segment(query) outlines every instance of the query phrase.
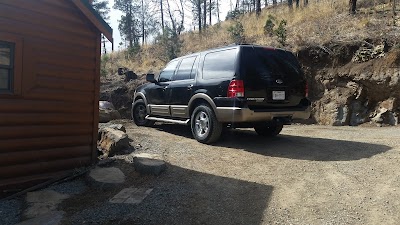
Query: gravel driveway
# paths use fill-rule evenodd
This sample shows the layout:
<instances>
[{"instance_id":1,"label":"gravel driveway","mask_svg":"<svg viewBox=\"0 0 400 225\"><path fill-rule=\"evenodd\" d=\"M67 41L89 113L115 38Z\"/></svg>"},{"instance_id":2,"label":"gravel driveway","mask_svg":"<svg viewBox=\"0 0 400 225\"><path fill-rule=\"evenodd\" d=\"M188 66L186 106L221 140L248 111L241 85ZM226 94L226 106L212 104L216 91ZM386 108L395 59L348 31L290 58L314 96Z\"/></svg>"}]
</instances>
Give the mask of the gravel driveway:
<instances>
[{"instance_id":1,"label":"gravel driveway","mask_svg":"<svg viewBox=\"0 0 400 225\"><path fill-rule=\"evenodd\" d=\"M248 129L229 131L222 140L214 145L200 144L192 138L188 127L177 125L156 125L152 128L138 127L129 122L125 121L128 134L137 153L143 152L160 155L168 164L168 169L158 177L141 175L136 172L131 164L121 161L114 162L113 166L120 168L128 176L125 183L107 191L94 189L87 185L84 178L49 188L73 196L62 202L57 209L66 212L61 224L158 224L211 224L220 225L242 224L246 225L273 224L400 224L400 174L399 170L400 150L400 127L373 128L359 127L331 127L311 125L300 125L286 126L280 136L271 139L258 137L253 130ZM149 188L154 190L138 205L112 204L107 201L126 187ZM9 201L0 206L0 216L3 220L0 224L11 224L19 218L12 209L23 209L21 205Z\"/></svg>"},{"instance_id":2,"label":"gravel driveway","mask_svg":"<svg viewBox=\"0 0 400 225\"><path fill-rule=\"evenodd\" d=\"M311 125L300 125L286 126L279 137L271 139L258 137L253 130L248 129L231 131L218 143L213 146L201 144L191 138L190 130L186 127L177 125L161 125L151 128L145 128L128 125L128 133L135 143L141 143L140 151L162 154L167 162L177 171L172 186L180 186L188 196L174 196L181 201L175 204L165 203L165 207L172 208L171 214L154 216L155 223L176 224L398 224L400 220L400 173L399 169L400 151L400 127L375 128L357 127L331 127Z\"/></svg>"}]
</instances>

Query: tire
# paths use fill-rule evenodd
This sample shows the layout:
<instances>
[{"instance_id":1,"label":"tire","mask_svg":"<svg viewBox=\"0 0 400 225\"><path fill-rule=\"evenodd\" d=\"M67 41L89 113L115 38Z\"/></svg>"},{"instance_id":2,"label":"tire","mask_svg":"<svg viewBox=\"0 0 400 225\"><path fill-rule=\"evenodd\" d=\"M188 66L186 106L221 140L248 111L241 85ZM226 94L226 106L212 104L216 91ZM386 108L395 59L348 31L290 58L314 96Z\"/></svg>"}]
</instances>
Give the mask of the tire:
<instances>
[{"instance_id":1,"label":"tire","mask_svg":"<svg viewBox=\"0 0 400 225\"><path fill-rule=\"evenodd\" d=\"M147 115L147 111L146 106L143 100L142 99L138 99L133 106L132 111L132 118L134 122L137 126L151 126L156 122L145 119L145 118Z\"/></svg>"},{"instance_id":2,"label":"tire","mask_svg":"<svg viewBox=\"0 0 400 225\"><path fill-rule=\"evenodd\" d=\"M218 121L213 110L209 106L205 105L198 105L194 110L191 116L191 130L193 135L195 139L201 143L209 144L216 142L220 138L223 128L223 124Z\"/></svg>"},{"instance_id":3,"label":"tire","mask_svg":"<svg viewBox=\"0 0 400 225\"><path fill-rule=\"evenodd\" d=\"M254 128L257 134L261 136L271 137L275 137L276 136L281 132L283 128L283 125L284 124L273 121L271 122L266 122L259 124L257 124Z\"/></svg>"}]
</instances>

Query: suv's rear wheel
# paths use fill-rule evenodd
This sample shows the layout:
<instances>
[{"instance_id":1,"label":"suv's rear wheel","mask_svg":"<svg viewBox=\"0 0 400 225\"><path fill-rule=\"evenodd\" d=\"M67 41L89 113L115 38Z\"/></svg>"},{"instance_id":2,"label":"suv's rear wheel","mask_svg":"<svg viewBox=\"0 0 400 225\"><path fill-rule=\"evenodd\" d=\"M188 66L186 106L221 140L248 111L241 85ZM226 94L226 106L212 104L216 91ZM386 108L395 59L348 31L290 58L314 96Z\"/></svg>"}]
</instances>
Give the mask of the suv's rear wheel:
<instances>
[{"instance_id":1,"label":"suv's rear wheel","mask_svg":"<svg viewBox=\"0 0 400 225\"><path fill-rule=\"evenodd\" d=\"M254 128L257 134L261 136L265 136L272 137L276 136L281 132L283 128L283 124L275 121L270 121L272 122L265 122L255 125Z\"/></svg>"},{"instance_id":2,"label":"suv's rear wheel","mask_svg":"<svg viewBox=\"0 0 400 225\"><path fill-rule=\"evenodd\" d=\"M140 99L135 102L135 103L132 110L132 118L134 122L137 126L152 126L154 123L154 121L150 121L146 119L147 113L146 105L142 99Z\"/></svg>"},{"instance_id":3,"label":"suv's rear wheel","mask_svg":"<svg viewBox=\"0 0 400 225\"><path fill-rule=\"evenodd\" d=\"M191 127L192 133L196 140L202 143L207 143L207 144L215 142L220 138L223 129L223 125L217 119L213 111L209 106L205 105L198 105L194 110L191 117Z\"/></svg>"}]
</instances>

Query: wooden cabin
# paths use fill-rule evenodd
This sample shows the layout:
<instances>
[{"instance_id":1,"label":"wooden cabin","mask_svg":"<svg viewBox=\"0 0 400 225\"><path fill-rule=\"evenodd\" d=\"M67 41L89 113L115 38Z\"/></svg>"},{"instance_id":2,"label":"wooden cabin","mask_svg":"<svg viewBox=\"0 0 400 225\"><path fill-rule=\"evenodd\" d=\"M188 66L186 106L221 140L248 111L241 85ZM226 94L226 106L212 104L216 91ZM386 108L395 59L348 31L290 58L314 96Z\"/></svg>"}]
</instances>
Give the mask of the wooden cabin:
<instances>
[{"instance_id":1,"label":"wooden cabin","mask_svg":"<svg viewBox=\"0 0 400 225\"><path fill-rule=\"evenodd\" d=\"M97 156L98 110L101 50L101 34L104 34L112 43L112 29L93 9L90 0L0 0L0 163L0 194L10 190L17 191L39 183L64 176L79 167L87 166L95 162Z\"/></svg>"}]
</instances>

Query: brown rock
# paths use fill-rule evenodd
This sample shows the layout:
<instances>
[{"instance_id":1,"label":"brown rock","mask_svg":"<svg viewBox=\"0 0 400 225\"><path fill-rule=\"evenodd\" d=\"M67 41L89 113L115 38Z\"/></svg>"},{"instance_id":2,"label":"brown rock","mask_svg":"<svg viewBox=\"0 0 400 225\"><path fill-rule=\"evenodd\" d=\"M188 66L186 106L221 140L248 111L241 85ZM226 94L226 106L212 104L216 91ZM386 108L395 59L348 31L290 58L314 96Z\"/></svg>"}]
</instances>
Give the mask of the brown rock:
<instances>
[{"instance_id":1,"label":"brown rock","mask_svg":"<svg viewBox=\"0 0 400 225\"><path fill-rule=\"evenodd\" d=\"M116 130L112 128L104 127L106 128L101 128L99 131L99 138L97 143L99 151L103 152L103 158L105 158L109 156L110 155L114 155L116 152L130 148L128 135L122 131Z\"/></svg>"}]
</instances>

